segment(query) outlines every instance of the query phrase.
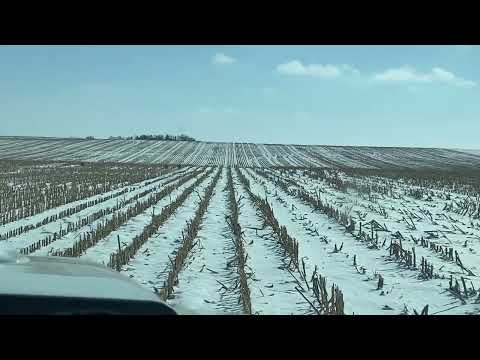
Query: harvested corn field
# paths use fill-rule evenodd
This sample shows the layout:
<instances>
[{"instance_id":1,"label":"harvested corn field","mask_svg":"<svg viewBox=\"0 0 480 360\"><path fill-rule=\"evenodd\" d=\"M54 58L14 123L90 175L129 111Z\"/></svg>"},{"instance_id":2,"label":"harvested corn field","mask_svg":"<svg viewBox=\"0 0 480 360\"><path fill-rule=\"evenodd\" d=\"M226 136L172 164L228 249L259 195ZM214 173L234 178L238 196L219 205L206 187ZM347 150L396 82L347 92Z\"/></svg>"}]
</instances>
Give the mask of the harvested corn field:
<instances>
[{"instance_id":1,"label":"harvested corn field","mask_svg":"<svg viewBox=\"0 0 480 360\"><path fill-rule=\"evenodd\" d=\"M108 162L169 165L213 166L268 167L307 167L384 169L397 168L412 169L416 168L437 169L468 168L480 166L480 154L471 151L434 148L370 147L340 146L286 145L239 143L218 143L194 141L160 141L105 139L94 140L49 138L14 137L0 137L0 159L7 159L45 161Z\"/></svg>"},{"instance_id":2,"label":"harvested corn field","mask_svg":"<svg viewBox=\"0 0 480 360\"><path fill-rule=\"evenodd\" d=\"M348 169L280 167L194 166L142 164L53 162L2 160L0 179L1 197L0 250L13 250L27 255L70 257L94 261L133 279L174 307L178 306L199 314L416 314L478 314L480 310L479 286L480 216L479 175L474 169L463 173L439 170L383 169Z\"/></svg>"}]
</instances>

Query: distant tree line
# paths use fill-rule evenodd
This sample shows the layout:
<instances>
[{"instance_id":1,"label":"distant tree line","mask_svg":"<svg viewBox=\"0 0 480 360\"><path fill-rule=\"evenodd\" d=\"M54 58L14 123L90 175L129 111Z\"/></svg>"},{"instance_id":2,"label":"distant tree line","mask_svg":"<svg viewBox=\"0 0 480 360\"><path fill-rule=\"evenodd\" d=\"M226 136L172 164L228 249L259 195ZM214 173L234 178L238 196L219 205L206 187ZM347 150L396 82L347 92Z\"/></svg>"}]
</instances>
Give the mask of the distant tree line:
<instances>
[{"instance_id":1,"label":"distant tree line","mask_svg":"<svg viewBox=\"0 0 480 360\"><path fill-rule=\"evenodd\" d=\"M116 136L118 137L110 136L110 139L114 139L135 140L139 140L168 141L196 141L196 139L192 137L183 134L177 135L171 135L168 134L164 135L143 135L126 137Z\"/></svg>"}]
</instances>

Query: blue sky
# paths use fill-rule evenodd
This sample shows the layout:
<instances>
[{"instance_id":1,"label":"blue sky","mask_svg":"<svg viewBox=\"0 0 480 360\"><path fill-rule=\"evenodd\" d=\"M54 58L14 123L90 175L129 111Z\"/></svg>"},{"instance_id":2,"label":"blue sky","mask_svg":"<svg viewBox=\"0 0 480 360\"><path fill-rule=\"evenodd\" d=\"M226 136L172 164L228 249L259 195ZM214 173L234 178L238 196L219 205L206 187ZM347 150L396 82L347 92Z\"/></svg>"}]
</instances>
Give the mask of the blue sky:
<instances>
[{"instance_id":1,"label":"blue sky","mask_svg":"<svg viewBox=\"0 0 480 360\"><path fill-rule=\"evenodd\" d=\"M480 46L263 46L0 46L0 135L71 136L93 136L102 137L148 133L185 133L200 140L275 143L406 146L430 146L460 148L479 148L480 110Z\"/></svg>"}]
</instances>

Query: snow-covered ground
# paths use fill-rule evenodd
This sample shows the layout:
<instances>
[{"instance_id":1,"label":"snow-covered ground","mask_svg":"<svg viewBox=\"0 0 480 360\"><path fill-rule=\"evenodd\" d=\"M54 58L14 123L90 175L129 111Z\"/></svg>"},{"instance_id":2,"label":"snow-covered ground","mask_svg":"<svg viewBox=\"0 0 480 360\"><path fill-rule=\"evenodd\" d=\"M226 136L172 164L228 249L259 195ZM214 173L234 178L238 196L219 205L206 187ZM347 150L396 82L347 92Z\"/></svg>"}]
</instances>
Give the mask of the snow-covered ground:
<instances>
[{"instance_id":1,"label":"snow-covered ground","mask_svg":"<svg viewBox=\"0 0 480 360\"><path fill-rule=\"evenodd\" d=\"M354 293L363 299L378 300L378 305L362 304L357 300L351 305L346 295L346 311L349 306L353 308L360 307L355 313L368 312L377 313L379 309L385 305L398 313L403 307L419 309L429 303L430 312L464 313L480 309L478 305L472 304L461 306L459 300L453 299L448 291L450 274L458 279L463 278L477 290L480 285L477 276L468 275L453 261L444 260L439 254L414 243L410 235L416 238L427 237L425 231L449 229L445 238L433 239L436 244L454 248L458 253L464 266L478 275L480 265L478 255L480 248L477 241L471 240L471 235L480 235L477 228L469 228L465 234L452 230L451 223L457 223L463 220L464 231L470 221L455 214L449 215L453 220L443 217L434 219L435 225L426 218L416 221L416 230L409 230L405 222L400 220L406 216L398 212L407 210L419 213L420 202L434 214L438 214L443 206L442 202L417 201L408 198L401 200L389 198L378 200L375 207L380 206L386 209L388 217L384 218L369 209L369 201L363 199L357 194L339 193L329 188L326 183L299 176L291 178L311 191L322 188L321 196L324 201L337 204L341 209L350 209L352 216L357 211L363 213L364 225L374 219L389 229L389 233L379 233L379 243L390 242L392 234L399 230L405 238L404 247L415 247L417 264L422 256L434 266L435 272L445 279L418 280L418 270L403 268L391 260L387 246L379 249L369 249L365 244L354 239L350 234L346 234L344 228L322 214L312 213L312 207L303 203L294 197L275 187L272 181L265 181L264 186L250 177L251 184L259 194L264 196L266 188L280 223L290 227L293 236L306 241L305 246L300 242L300 252L309 245L309 236L305 233L305 229L316 229L320 235L327 236L329 243L323 245L327 257L322 256L315 261L324 263L331 257L341 258L341 254L346 254L342 262L347 262L354 273L358 272L352 267L352 258L355 254L357 263L366 268L366 281L374 282L371 287L373 294L376 287L375 273L381 274L384 278L387 291L379 298L364 296L355 289L348 291L349 287L355 288L359 284L351 284L349 279L337 278L337 272L331 264L324 267L325 275L339 285L347 293ZM304 252L306 256L315 259L315 254L319 254L318 244ZM342 242L343 246L341 253L333 253L334 243L339 247ZM339 274L343 276L349 271L340 269ZM261 182L266 179L256 176ZM250 172L244 171L248 178ZM317 241L320 236L313 236ZM355 217L358 224L361 220ZM280 172L272 172L279 176Z\"/></svg>"},{"instance_id":2,"label":"snow-covered ground","mask_svg":"<svg viewBox=\"0 0 480 360\"><path fill-rule=\"evenodd\" d=\"M130 199L147 190L160 191L165 183L179 175L175 172L158 178L157 181L145 186L143 182L135 186L131 187L132 190L120 198L113 198L101 203L54 222L52 222L10 239L0 242L0 249L19 249L27 246L43 238L47 235L67 228L68 223L75 223L80 220L87 218L94 213L104 209L112 208L120 202L129 203L115 212L112 213L92 222L76 231L68 233L68 234L37 251L36 254L41 255L45 255L50 251L63 249L72 246L74 242L78 239L79 234L87 232L92 230L99 224L110 218L116 213L127 209L134 206L135 202L129 202ZM59 213L57 209L54 209L35 215L35 218L45 218L47 214ZM4 227L18 227L18 223L23 223L29 219L23 219L19 221L4 225ZM1 225L0 229L2 233L5 231ZM150 180L145 182L152 182Z\"/></svg>"},{"instance_id":3,"label":"snow-covered ground","mask_svg":"<svg viewBox=\"0 0 480 360\"><path fill-rule=\"evenodd\" d=\"M347 184L345 191L338 190L333 183L304 170L255 169L241 168L240 172L250 181L250 191L262 198L267 198L277 220L299 244L299 260L304 261L307 278L311 276L316 265L319 274L327 278L327 289L336 284L343 293L346 314L398 314L419 311L428 305L430 314L480 314L479 292L466 296L460 281L462 300L449 291L450 276L459 281L463 278L468 289L480 290L480 219L461 210L464 203L470 202L474 211L480 198L471 187L413 185L411 179L388 179L381 176L362 176L340 171L336 176ZM227 177L227 168L224 167L202 220L198 233L168 303L201 314L243 314L238 285L239 274L232 264L236 254L233 235L225 217L229 215ZM20 249L33 244L51 234L100 210L108 210L120 203L125 205L31 253L37 256L72 247L78 240L78 236L93 230L116 214L123 213L170 185L177 186L172 192L127 221L85 251L81 258L105 264L118 249L118 237L122 248L131 243L151 221L153 213L158 214L194 184L209 168L182 168L157 178L128 186L128 192L4 241L0 241L0 250ZM252 314L311 314L312 309L297 290L297 281L287 268L285 255L276 240L269 236L270 228L262 229L263 221L236 172L232 170L235 196L239 207L239 223L243 232L244 248L247 257L245 269L250 296ZM135 145L110 141L87 143L99 152L103 147L113 154L116 145L121 144L127 162L145 156L163 163L170 157L201 163L202 157L185 151L207 151L210 162L222 162L221 158L244 162L253 155L262 167L288 163L302 165L310 161L323 164L322 156L335 152L331 147L316 157L310 151L303 159L301 147L236 144L224 149L204 143L193 143L186 148L180 143L144 142L136 155L129 153ZM120 271L153 292L162 289L170 267L182 242L182 234L187 222L194 218L201 197L218 172L216 167L142 246ZM323 201L352 216L356 224L355 232L350 233L334 220L300 199L296 190L318 195ZM0 234L38 221L81 203L120 192L121 188L52 209L0 227ZM390 254L389 247L398 232L403 236L402 244L405 249L415 249L416 267L401 264ZM366 161L361 150L357 159L351 157L357 150L349 148L341 151L338 158L331 157L325 164L343 159L370 164L374 157L384 162L393 161L396 151L376 152ZM389 230L378 232L378 246L373 247L372 242L361 240L357 235L360 223L364 231L370 234L372 219ZM461 260L462 266L419 242L422 237L444 248L453 248ZM421 279L420 262L422 258L434 267L434 279ZM64 140L62 144L74 156L75 142ZM183 178L199 169L202 173L180 185ZM2 140L8 148L16 146L15 140ZM423 191L423 196L412 197L412 190ZM44 140L33 139L29 142L40 146ZM383 288L378 289L379 276L384 280ZM141 198L133 200L135 196L151 189ZM362 187L370 186L370 193L361 191ZM388 188L387 192L375 191L383 187ZM287 185L287 189L279 185L278 180ZM164 155L155 152L164 148Z\"/></svg>"},{"instance_id":4,"label":"snow-covered ground","mask_svg":"<svg viewBox=\"0 0 480 360\"><path fill-rule=\"evenodd\" d=\"M308 145L288 145L266 144L192 142L172 141L124 140L118 139L98 140L14 137L0 137L0 158L11 159L81 161L109 161L122 162L191 165L198 166L231 165L256 167L277 166L380 168L401 166L411 168L420 167L427 168L476 167L480 166L480 151L430 148L403 148Z\"/></svg>"},{"instance_id":5,"label":"snow-covered ground","mask_svg":"<svg viewBox=\"0 0 480 360\"><path fill-rule=\"evenodd\" d=\"M92 248L88 249L82 257L88 260L101 262L107 264L111 254L115 252L118 248L118 236L123 246L130 243L136 235L139 235L143 230L145 226L151 220L152 214L159 213L162 208L167 205L187 188L193 184L200 175L175 188L175 189L169 196L162 199L154 205L148 208L142 213L134 217L129 220L117 230L111 233Z\"/></svg>"},{"instance_id":6,"label":"snow-covered ground","mask_svg":"<svg viewBox=\"0 0 480 360\"><path fill-rule=\"evenodd\" d=\"M237 184L238 198L242 198L239 218L239 222L245 232L244 235L248 257L247 263L254 275L249 284L251 294L252 312L255 314L281 314L285 315L305 312L305 305L300 296L295 290L296 282L289 273L285 269L287 265L273 239L264 238L260 236L269 231L258 231L254 230L262 227L262 223L257 215L256 210L249 200L246 192L240 184L237 177L234 175L234 182Z\"/></svg>"},{"instance_id":7,"label":"snow-covered ground","mask_svg":"<svg viewBox=\"0 0 480 360\"><path fill-rule=\"evenodd\" d=\"M232 268L226 265L233 258L235 250L225 218L227 207L225 187L226 183L226 171L224 170L216 186L214 194L207 209L202 227L197 236L197 245L194 249L184 269L179 276L179 285L173 299L168 301L170 305L175 306L187 307L196 313L205 314L241 314L241 308L234 293L225 291L224 287L231 288L236 276Z\"/></svg>"},{"instance_id":8,"label":"snow-covered ground","mask_svg":"<svg viewBox=\"0 0 480 360\"><path fill-rule=\"evenodd\" d=\"M46 218L57 214L70 208L74 208L77 206L87 202L101 199L113 195L121 193L126 189L128 192L128 196L134 196L138 193L151 188L156 185L160 184L173 178L186 171L184 168L169 173L163 176L138 183L124 186L111 191L106 192L76 201L65 204L52 209L49 209L38 214L10 223L4 225L0 225L0 234L6 233L17 228L36 224ZM111 206L116 203L117 196L103 203L106 207ZM75 215L80 218L90 210L85 209ZM95 211L100 208L99 204L89 209ZM121 197L121 199L127 199L127 195ZM147 183L152 183L151 186L146 186ZM32 236L31 232L28 236Z\"/></svg>"},{"instance_id":9,"label":"snow-covered ground","mask_svg":"<svg viewBox=\"0 0 480 360\"><path fill-rule=\"evenodd\" d=\"M141 284L151 289L160 289L164 285L164 281L168 273L169 258L174 259L173 253L181 243L181 233L184 228L187 221L193 218L199 201L198 195L195 191L187 197L187 198L177 211L159 228L156 234L149 239L136 256L130 263L122 268L126 274L137 281ZM203 194L204 189L207 187L214 177L214 173L212 173L195 189L199 194ZM171 201L175 201L174 196Z\"/></svg>"}]
</instances>

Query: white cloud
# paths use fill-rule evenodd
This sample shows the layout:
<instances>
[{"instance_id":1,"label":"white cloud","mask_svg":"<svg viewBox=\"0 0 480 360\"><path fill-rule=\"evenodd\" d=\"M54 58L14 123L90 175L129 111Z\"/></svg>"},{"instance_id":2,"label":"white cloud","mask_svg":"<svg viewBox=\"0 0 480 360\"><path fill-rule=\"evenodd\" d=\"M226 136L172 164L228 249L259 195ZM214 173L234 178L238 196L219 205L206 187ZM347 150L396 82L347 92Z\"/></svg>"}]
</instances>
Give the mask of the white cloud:
<instances>
[{"instance_id":1,"label":"white cloud","mask_svg":"<svg viewBox=\"0 0 480 360\"><path fill-rule=\"evenodd\" d=\"M399 82L422 83L445 83L460 86L476 86L475 82L461 78L446 70L439 67L432 68L430 72L422 73L409 66L405 66L397 68L390 68L381 73L376 74L373 76L373 80L387 82Z\"/></svg>"},{"instance_id":2,"label":"white cloud","mask_svg":"<svg viewBox=\"0 0 480 360\"><path fill-rule=\"evenodd\" d=\"M222 53L216 53L212 59L212 63L215 64L223 65L226 64L230 64L236 62L236 59L232 57L226 55Z\"/></svg>"},{"instance_id":3,"label":"white cloud","mask_svg":"<svg viewBox=\"0 0 480 360\"><path fill-rule=\"evenodd\" d=\"M334 65L328 64L324 65L320 64L312 64L304 65L301 61L297 60L292 60L292 61L278 65L277 67L277 71L282 74L286 75L307 76L329 78L334 78L339 76L347 72L355 74L360 74L358 70L349 65Z\"/></svg>"},{"instance_id":4,"label":"white cloud","mask_svg":"<svg viewBox=\"0 0 480 360\"><path fill-rule=\"evenodd\" d=\"M420 84L425 83L440 83L465 87L473 87L478 84L473 81L465 79L456 75L450 71L440 67L433 67L430 71L426 72L417 71L415 68L408 66L404 66L396 68L390 68L380 73L374 74L371 78L375 81L398 83ZM327 78L336 78L345 75L361 76L360 71L350 65L344 64L339 65L325 64L304 64L299 60L293 60L278 65L276 70L283 75L296 76L305 76ZM269 92L264 90L265 94Z\"/></svg>"}]
</instances>

